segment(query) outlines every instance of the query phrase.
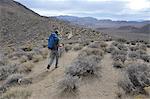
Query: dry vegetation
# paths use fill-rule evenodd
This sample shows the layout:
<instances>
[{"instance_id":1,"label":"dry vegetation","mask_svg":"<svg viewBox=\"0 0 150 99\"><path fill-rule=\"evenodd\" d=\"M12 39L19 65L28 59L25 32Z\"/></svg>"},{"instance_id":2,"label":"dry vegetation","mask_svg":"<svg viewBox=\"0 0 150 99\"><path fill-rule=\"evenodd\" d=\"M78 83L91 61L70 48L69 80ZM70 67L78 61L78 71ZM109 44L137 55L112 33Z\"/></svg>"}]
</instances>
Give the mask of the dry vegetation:
<instances>
[{"instance_id":1,"label":"dry vegetation","mask_svg":"<svg viewBox=\"0 0 150 99\"><path fill-rule=\"evenodd\" d=\"M107 45L103 42L95 42L97 43L93 43L86 48L80 51L79 56L75 59L77 60L74 60L66 70L66 75L62 81L60 83L60 87L64 89L64 90L61 91L63 92L67 90L69 93L73 91L74 92L76 92L77 88L80 87L77 82L84 77L95 76L97 76L101 68L100 64L102 57L103 59L104 54L104 50L101 50L101 48L105 49Z\"/></svg>"}]
</instances>

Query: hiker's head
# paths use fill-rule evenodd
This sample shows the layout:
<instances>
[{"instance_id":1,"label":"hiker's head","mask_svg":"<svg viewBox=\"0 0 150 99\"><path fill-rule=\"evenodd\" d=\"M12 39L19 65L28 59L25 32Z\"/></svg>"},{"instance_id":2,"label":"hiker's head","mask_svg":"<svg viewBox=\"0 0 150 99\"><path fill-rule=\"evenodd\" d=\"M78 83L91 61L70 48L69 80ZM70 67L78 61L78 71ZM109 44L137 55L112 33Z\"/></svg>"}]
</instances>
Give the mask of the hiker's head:
<instances>
[{"instance_id":1,"label":"hiker's head","mask_svg":"<svg viewBox=\"0 0 150 99\"><path fill-rule=\"evenodd\" d=\"M58 35L59 34L58 31L56 31L54 32Z\"/></svg>"}]
</instances>

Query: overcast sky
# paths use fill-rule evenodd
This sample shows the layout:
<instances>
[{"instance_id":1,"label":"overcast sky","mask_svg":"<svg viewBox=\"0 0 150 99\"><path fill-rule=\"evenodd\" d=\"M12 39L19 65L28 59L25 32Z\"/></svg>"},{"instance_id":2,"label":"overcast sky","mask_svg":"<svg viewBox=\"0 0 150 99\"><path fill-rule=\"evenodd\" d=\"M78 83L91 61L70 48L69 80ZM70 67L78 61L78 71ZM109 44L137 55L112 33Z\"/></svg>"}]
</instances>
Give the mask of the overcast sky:
<instances>
[{"instance_id":1,"label":"overcast sky","mask_svg":"<svg viewBox=\"0 0 150 99\"><path fill-rule=\"evenodd\" d=\"M150 0L14 0L23 4L34 11L40 14L40 15L49 16L69 15L73 16L86 17L94 17L100 19L104 19L123 20L150 20Z\"/></svg>"}]
</instances>

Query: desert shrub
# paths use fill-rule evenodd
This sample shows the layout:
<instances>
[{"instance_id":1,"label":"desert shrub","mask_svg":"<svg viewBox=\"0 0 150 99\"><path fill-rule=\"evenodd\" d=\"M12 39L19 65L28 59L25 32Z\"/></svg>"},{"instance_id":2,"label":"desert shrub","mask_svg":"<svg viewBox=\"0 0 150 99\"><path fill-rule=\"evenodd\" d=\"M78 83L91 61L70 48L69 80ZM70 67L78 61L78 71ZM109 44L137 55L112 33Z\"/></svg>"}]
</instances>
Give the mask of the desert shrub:
<instances>
[{"instance_id":1,"label":"desert shrub","mask_svg":"<svg viewBox=\"0 0 150 99\"><path fill-rule=\"evenodd\" d=\"M20 63L23 63L28 61L28 57L24 55L23 56L18 59L20 59Z\"/></svg>"},{"instance_id":2,"label":"desert shrub","mask_svg":"<svg viewBox=\"0 0 150 99\"><path fill-rule=\"evenodd\" d=\"M77 45L72 48L76 51L83 49L82 48L84 47L80 45Z\"/></svg>"},{"instance_id":3,"label":"desert shrub","mask_svg":"<svg viewBox=\"0 0 150 99\"><path fill-rule=\"evenodd\" d=\"M6 63L2 60L0 60L0 66L4 66L5 64Z\"/></svg>"},{"instance_id":4,"label":"desert shrub","mask_svg":"<svg viewBox=\"0 0 150 99\"><path fill-rule=\"evenodd\" d=\"M100 47L105 48L108 46L107 43L103 42L100 42Z\"/></svg>"},{"instance_id":5,"label":"desert shrub","mask_svg":"<svg viewBox=\"0 0 150 99\"><path fill-rule=\"evenodd\" d=\"M4 80L6 78L10 75L18 72L18 66L16 65L8 65L4 66L1 66L0 69L0 80Z\"/></svg>"},{"instance_id":6,"label":"desert shrub","mask_svg":"<svg viewBox=\"0 0 150 99\"><path fill-rule=\"evenodd\" d=\"M114 61L113 63L113 67L118 68L123 68L124 66L124 64L120 61Z\"/></svg>"},{"instance_id":7,"label":"desert shrub","mask_svg":"<svg viewBox=\"0 0 150 99\"><path fill-rule=\"evenodd\" d=\"M88 47L91 48L106 48L107 47L107 43L103 42L97 42L99 41L91 43Z\"/></svg>"},{"instance_id":8,"label":"desert shrub","mask_svg":"<svg viewBox=\"0 0 150 99\"><path fill-rule=\"evenodd\" d=\"M140 46L139 44L139 49L146 51L147 50L147 46L145 44L141 44Z\"/></svg>"},{"instance_id":9,"label":"desert shrub","mask_svg":"<svg viewBox=\"0 0 150 99\"><path fill-rule=\"evenodd\" d=\"M31 52L27 52L27 55L26 55L28 58L28 60L32 60L34 55L36 54L32 51Z\"/></svg>"},{"instance_id":10,"label":"desert shrub","mask_svg":"<svg viewBox=\"0 0 150 99\"><path fill-rule=\"evenodd\" d=\"M22 73L26 73L31 72L33 67L34 67L34 65L31 61L27 61L29 62L26 62L22 64L18 67L18 72Z\"/></svg>"},{"instance_id":11,"label":"desert shrub","mask_svg":"<svg viewBox=\"0 0 150 99\"><path fill-rule=\"evenodd\" d=\"M100 46L99 42L94 42L89 45L87 46L90 48L100 48Z\"/></svg>"},{"instance_id":12,"label":"desert shrub","mask_svg":"<svg viewBox=\"0 0 150 99\"><path fill-rule=\"evenodd\" d=\"M135 51L130 52L128 53L128 57L132 59L139 59L140 58L140 54L137 52Z\"/></svg>"},{"instance_id":13,"label":"desert shrub","mask_svg":"<svg viewBox=\"0 0 150 99\"><path fill-rule=\"evenodd\" d=\"M114 50L111 54L113 55L111 56L118 55L127 55L127 52L122 50Z\"/></svg>"},{"instance_id":14,"label":"desert shrub","mask_svg":"<svg viewBox=\"0 0 150 99\"><path fill-rule=\"evenodd\" d=\"M66 73L73 76L80 76L78 77L82 76L85 76L90 74L91 75L95 75L99 69L98 63L101 61L101 57L94 55L90 55L92 56L83 57L78 59L74 62L73 62L69 68L68 68Z\"/></svg>"},{"instance_id":15,"label":"desert shrub","mask_svg":"<svg viewBox=\"0 0 150 99\"><path fill-rule=\"evenodd\" d=\"M150 48L150 44L145 45L148 47L146 48Z\"/></svg>"},{"instance_id":16,"label":"desert shrub","mask_svg":"<svg viewBox=\"0 0 150 99\"><path fill-rule=\"evenodd\" d=\"M111 43L113 44L112 45L116 46L120 43L115 41Z\"/></svg>"},{"instance_id":17,"label":"desert shrub","mask_svg":"<svg viewBox=\"0 0 150 99\"><path fill-rule=\"evenodd\" d=\"M94 48L89 48L82 50L80 54L79 53L79 57L84 57L92 55L96 55L101 56L103 57L104 53L104 51L100 49Z\"/></svg>"},{"instance_id":18,"label":"desert shrub","mask_svg":"<svg viewBox=\"0 0 150 99\"><path fill-rule=\"evenodd\" d=\"M20 74L13 74L9 76L8 76L4 83L4 87L5 86L9 87L13 85L18 84L18 80L22 78L24 76Z\"/></svg>"},{"instance_id":19,"label":"desert shrub","mask_svg":"<svg viewBox=\"0 0 150 99\"><path fill-rule=\"evenodd\" d=\"M66 46L65 44L65 51L67 52L71 50L72 50L72 46L67 44Z\"/></svg>"},{"instance_id":20,"label":"desert shrub","mask_svg":"<svg viewBox=\"0 0 150 99\"><path fill-rule=\"evenodd\" d=\"M2 95L0 98L1 99L27 99L31 96L31 92L28 90L26 90L22 88L20 88L14 89L16 88L12 89L3 94Z\"/></svg>"},{"instance_id":21,"label":"desert shrub","mask_svg":"<svg viewBox=\"0 0 150 99\"><path fill-rule=\"evenodd\" d=\"M140 54L140 55L145 54L147 54L146 51L142 50L137 50L136 52Z\"/></svg>"},{"instance_id":22,"label":"desert shrub","mask_svg":"<svg viewBox=\"0 0 150 99\"><path fill-rule=\"evenodd\" d=\"M79 80L78 76L66 75L65 76L59 83L59 91L61 88L61 92L75 92L78 88L78 80Z\"/></svg>"},{"instance_id":23,"label":"desert shrub","mask_svg":"<svg viewBox=\"0 0 150 99\"><path fill-rule=\"evenodd\" d=\"M0 66L3 66L8 64L8 59L6 57L5 59L3 55L3 58L0 58Z\"/></svg>"},{"instance_id":24,"label":"desert shrub","mask_svg":"<svg viewBox=\"0 0 150 99\"><path fill-rule=\"evenodd\" d=\"M85 41L80 44L83 46L87 46L91 43L89 41Z\"/></svg>"},{"instance_id":25,"label":"desert shrub","mask_svg":"<svg viewBox=\"0 0 150 99\"><path fill-rule=\"evenodd\" d=\"M126 61L127 57L126 55L116 55L118 54L112 56L112 57L114 61L118 61L119 60L124 63Z\"/></svg>"},{"instance_id":26,"label":"desert shrub","mask_svg":"<svg viewBox=\"0 0 150 99\"><path fill-rule=\"evenodd\" d=\"M112 41L112 37L106 37L105 36L104 41Z\"/></svg>"},{"instance_id":27,"label":"desert shrub","mask_svg":"<svg viewBox=\"0 0 150 99\"><path fill-rule=\"evenodd\" d=\"M127 51L129 49L123 44L118 44L117 47L120 51L121 50Z\"/></svg>"},{"instance_id":28,"label":"desert shrub","mask_svg":"<svg viewBox=\"0 0 150 99\"><path fill-rule=\"evenodd\" d=\"M17 51L15 52L11 53L13 54L8 55L8 58L11 58L15 57L19 58L23 56L24 55L26 55L26 52L21 51Z\"/></svg>"},{"instance_id":29,"label":"desert shrub","mask_svg":"<svg viewBox=\"0 0 150 99\"><path fill-rule=\"evenodd\" d=\"M32 44L28 44L23 46L22 45L21 49L26 52L31 51L32 51L33 47L33 45Z\"/></svg>"},{"instance_id":30,"label":"desert shrub","mask_svg":"<svg viewBox=\"0 0 150 99\"><path fill-rule=\"evenodd\" d=\"M24 51L27 52L28 51L32 51L32 48L30 47L29 47L20 48Z\"/></svg>"},{"instance_id":31,"label":"desert shrub","mask_svg":"<svg viewBox=\"0 0 150 99\"><path fill-rule=\"evenodd\" d=\"M135 63L136 64L131 64L128 66L127 66L124 76L125 77L121 80L120 80L118 84L119 84L119 87L120 85L122 89L128 94L136 94L143 93L144 95L145 91L144 88L148 86L150 86L150 66L145 64Z\"/></svg>"},{"instance_id":32,"label":"desert shrub","mask_svg":"<svg viewBox=\"0 0 150 99\"><path fill-rule=\"evenodd\" d=\"M130 51L135 51L139 50L139 47L137 46L131 46L129 47Z\"/></svg>"},{"instance_id":33,"label":"desert shrub","mask_svg":"<svg viewBox=\"0 0 150 99\"><path fill-rule=\"evenodd\" d=\"M111 53L115 50L117 49L112 45L109 45L111 46L107 48L106 51L106 52Z\"/></svg>"},{"instance_id":34,"label":"desert shrub","mask_svg":"<svg viewBox=\"0 0 150 99\"><path fill-rule=\"evenodd\" d=\"M42 55L34 55L32 61L33 59L34 64L36 62L38 62L43 59Z\"/></svg>"},{"instance_id":35,"label":"desert shrub","mask_svg":"<svg viewBox=\"0 0 150 99\"><path fill-rule=\"evenodd\" d=\"M47 58L48 54L48 52L49 52L47 48L42 48L44 49L40 49L40 53L44 59Z\"/></svg>"},{"instance_id":36,"label":"desert shrub","mask_svg":"<svg viewBox=\"0 0 150 99\"><path fill-rule=\"evenodd\" d=\"M145 54L141 54L143 55L140 55L140 58L146 62L150 62L150 55Z\"/></svg>"},{"instance_id":37,"label":"desert shrub","mask_svg":"<svg viewBox=\"0 0 150 99\"><path fill-rule=\"evenodd\" d=\"M136 41L130 41L131 45L136 45Z\"/></svg>"},{"instance_id":38,"label":"desert shrub","mask_svg":"<svg viewBox=\"0 0 150 99\"><path fill-rule=\"evenodd\" d=\"M121 43L125 43L127 40L123 38L120 38L116 40Z\"/></svg>"}]
</instances>

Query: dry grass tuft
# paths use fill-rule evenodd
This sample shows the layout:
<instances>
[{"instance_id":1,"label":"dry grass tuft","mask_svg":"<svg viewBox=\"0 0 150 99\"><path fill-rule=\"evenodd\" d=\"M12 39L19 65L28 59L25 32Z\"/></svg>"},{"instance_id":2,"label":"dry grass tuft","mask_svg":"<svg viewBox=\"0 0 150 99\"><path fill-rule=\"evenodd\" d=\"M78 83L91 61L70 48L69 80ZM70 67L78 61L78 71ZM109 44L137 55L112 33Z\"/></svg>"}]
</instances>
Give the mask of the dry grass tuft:
<instances>
[{"instance_id":1,"label":"dry grass tuft","mask_svg":"<svg viewBox=\"0 0 150 99\"><path fill-rule=\"evenodd\" d=\"M148 86L150 86L150 66L145 64L135 63L133 64L129 64L126 69L126 71L124 75L124 79L123 77L122 80L118 81L120 82L118 83L121 88L128 94L146 94L144 88Z\"/></svg>"},{"instance_id":2,"label":"dry grass tuft","mask_svg":"<svg viewBox=\"0 0 150 99\"><path fill-rule=\"evenodd\" d=\"M28 99L31 95L32 93L28 90L21 88L13 88L11 89L5 93L1 95L3 96L0 97L0 99Z\"/></svg>"}]
</instances>

